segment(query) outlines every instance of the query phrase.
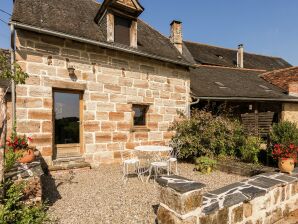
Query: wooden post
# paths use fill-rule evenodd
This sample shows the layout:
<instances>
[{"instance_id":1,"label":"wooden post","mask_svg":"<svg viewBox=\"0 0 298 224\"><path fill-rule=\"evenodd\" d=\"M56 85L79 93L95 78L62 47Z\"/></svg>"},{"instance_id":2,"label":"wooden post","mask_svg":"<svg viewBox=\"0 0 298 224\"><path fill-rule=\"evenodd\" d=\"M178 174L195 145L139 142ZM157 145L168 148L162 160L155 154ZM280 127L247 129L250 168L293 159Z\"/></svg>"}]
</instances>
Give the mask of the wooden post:
<instances>
[{"instance_id":1,"label":"wooden post","mask_svg":"<svg viewBox=\"0 0 298 224\"><path fill-rule=\"evenodd\" d=\"M0 129L0 139L1 143L0 150L0 182L3 181L4 177L4 158L5 154L4 150L6 141L7 121L7 106L5 96L5 90L4 88L0 88L0 120L1 124Z\"/></svg>"}]
</instances>

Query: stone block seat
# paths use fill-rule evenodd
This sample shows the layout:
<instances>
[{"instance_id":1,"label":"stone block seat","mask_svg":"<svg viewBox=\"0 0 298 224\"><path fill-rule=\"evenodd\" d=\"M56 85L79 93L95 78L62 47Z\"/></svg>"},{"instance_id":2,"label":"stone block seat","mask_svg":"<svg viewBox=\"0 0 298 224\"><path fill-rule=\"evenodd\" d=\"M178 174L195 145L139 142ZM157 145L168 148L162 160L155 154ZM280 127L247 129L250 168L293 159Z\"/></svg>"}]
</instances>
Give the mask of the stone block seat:
<instances>
[{"instance_id":1,"label":"stone block seat","mask_svg":"<svg viewBox=\"0 0 298 224\"><path fill-rule=\"evenodd\" d=\"M49 171L70 170L73 169L90 169L91 167L90 163L86 162L85 159L80 156L73 156L71 157L62 157L55 160L53 160L53 165L48 167Z\"/></svg>"},{"instance_id":2,"label":"stone block seat","mask_svg":"<svg viewBox=\"0 0 298 224\"><path fill-rule=\"evenodd\" d=\"M160 223L196 223L200 224L219 223L223 224L228 223L240 223L251 224L258 223L262 224L265 223L272 224L286 216L291 212L298 209L298 167L294 171L291 175L278 172L270 172L257 175L243 181L235 183L207 193L203 191L204 185L178 176L162 177L157 180L161 187L160 196L160 205L158 211L158 219Z\"/></svg>"}]
</instances>

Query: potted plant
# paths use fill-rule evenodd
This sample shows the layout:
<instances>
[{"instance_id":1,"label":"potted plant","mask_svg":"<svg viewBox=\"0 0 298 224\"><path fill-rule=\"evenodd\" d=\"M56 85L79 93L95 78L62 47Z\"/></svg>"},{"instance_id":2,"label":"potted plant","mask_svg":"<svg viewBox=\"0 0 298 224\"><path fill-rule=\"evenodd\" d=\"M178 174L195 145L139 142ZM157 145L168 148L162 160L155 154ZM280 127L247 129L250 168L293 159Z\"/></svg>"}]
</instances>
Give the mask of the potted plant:
<instances>
[{"instance_id":1,"label":"potted plant","mask_svg":"<svg viewBox=\"0 0 298 224\"><path fill-rule=\"evenodd\" d=\"M278 166L281 172L283 172L291 174L295 167L295 163L297 158L298 147L293 144L285 145L279 144L275 144L272 153L273 158L278 160Z\"/></svg>"},{"instance_id":2,"label":"potted plant","mask_svg":"<svg viewBox=\"0 0 298 224\"><path fill-rule=\"evenodd\" d=\"M21 136L13 133L9 140L7 140L7 146L15 152L13 153L19 153L20 155L20 159L19 157L18 162L23 163L29 163L34 161L35 159L34 149L29 147L29 142L33 140L29 137L26 137L26 135Z\"/></svg>"},{"instance_id":3,"label":"potted plant","mask_svg":"<svg viewBox=\"0 0 298 224\"><path fill-rule=\"evenodd\" d=\"M202 173L204 174L208 174L212 172L215 168L216 166L216 161L206 156L202 156L200 157L199 157L195 159L196 169L197 170Z\"/></svg>"}]
</instances>

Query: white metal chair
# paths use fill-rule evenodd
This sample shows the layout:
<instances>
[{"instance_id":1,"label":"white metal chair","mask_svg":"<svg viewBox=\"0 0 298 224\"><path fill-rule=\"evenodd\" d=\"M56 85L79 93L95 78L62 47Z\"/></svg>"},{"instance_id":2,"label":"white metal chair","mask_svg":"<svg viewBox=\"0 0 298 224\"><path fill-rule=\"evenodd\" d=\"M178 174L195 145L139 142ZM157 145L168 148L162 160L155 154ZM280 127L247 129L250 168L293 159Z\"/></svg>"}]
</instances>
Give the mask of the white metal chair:
<instances>
[{"instance_id":1,"label":"white metal chair","mask_svg":"<svg viewBox=\"0 0 298 224\"><path fill-rule=\"evenodd\" d=\"M169 169L171 173L172 168L172 164L176 165L175 166L175 174L178 175L178 157L180 153L180 147L182 143L178 140L174 141L171 141L170 143L170 147L172 147L172 149L170 153L169 165Z\"/></svg>"},{"instance_id":2,"label":"white metal chair","mask_svg":"<svg viewBox=\"0 0 298 224\"><path fill-rule=\"evenodd\" d=\"M147 179L147 183L152 175L152 171L154 171L154 182L160 173L160 169L161 171L162 169L167 171L167 175L171 174L170 173L169 166L169 153L167 152L160 152L155 155L155 161L150 163L149 174Z\"/></svg>"},{"instance_id":3,"label":"white metal chair","mask_svg":"<svg viewBox=\"0 0 298 224\"><path fill-rule=\"evenodd\" d=\"M168 161L169 161L169 170L171 173L172 169L172 164L176 165L175 166L175 174L179 175L178 174L178 161L177 157L179 152L177 150L173 149L170 153L170 157Z\"/></svg>"},{"instance_id":4,"label":"white metal chair","mask_svg":"<svg viewBox=\"0 0 298 224\"><path fill-rule=\"evenodd\" d=\"M140 174L140 161L135 154L135 150L123 150L119 153L121 153L122 167L123 165L122 169L123 173L122 180L126 183L130 174L136 174L141 181L143 181ZM129 168L130 166L134 168L134 171L130 173Z\"/></svg>"}]
</instances>

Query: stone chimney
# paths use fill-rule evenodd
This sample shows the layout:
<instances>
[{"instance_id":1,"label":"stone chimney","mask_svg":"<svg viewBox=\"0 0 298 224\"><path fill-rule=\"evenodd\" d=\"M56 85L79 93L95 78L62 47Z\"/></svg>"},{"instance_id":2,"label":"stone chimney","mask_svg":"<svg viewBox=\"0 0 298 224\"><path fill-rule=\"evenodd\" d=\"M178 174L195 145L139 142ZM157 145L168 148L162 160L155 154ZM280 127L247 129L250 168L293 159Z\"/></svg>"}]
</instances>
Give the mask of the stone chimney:
<instances>
[{"instance_id":1,"label":"stone chimney","mask_svg":"<svg viewBox=\"0 0 298 224\"><path fill-rule=\"evenodd\" d=\"M237 67L239 68L243 68L244 66L244 49L243 44L239 44L238 46L237 59Z\"/></svg>"},{"instance_id":2,"label":"stone chimney","mask_svg":"<svg viewBox=\"0 0 298 224\"><path fill-rule=\"evenodd\" d=\"M296 97L298 97L298 82L292 82L288 84L288 95Z\"/></svg>"},{"instance_id":3,"label":"stone chimney","mask_svg":"<svg viewBox=\"0 0 298 224\"><path fill-rule=\"evenodd\" d=\"M182 54L183 43L182 30L182 22L174 20L170 25L171 25L171 34L170 39L171 41L181 54Z\"/></svg>"}]
</instances>

